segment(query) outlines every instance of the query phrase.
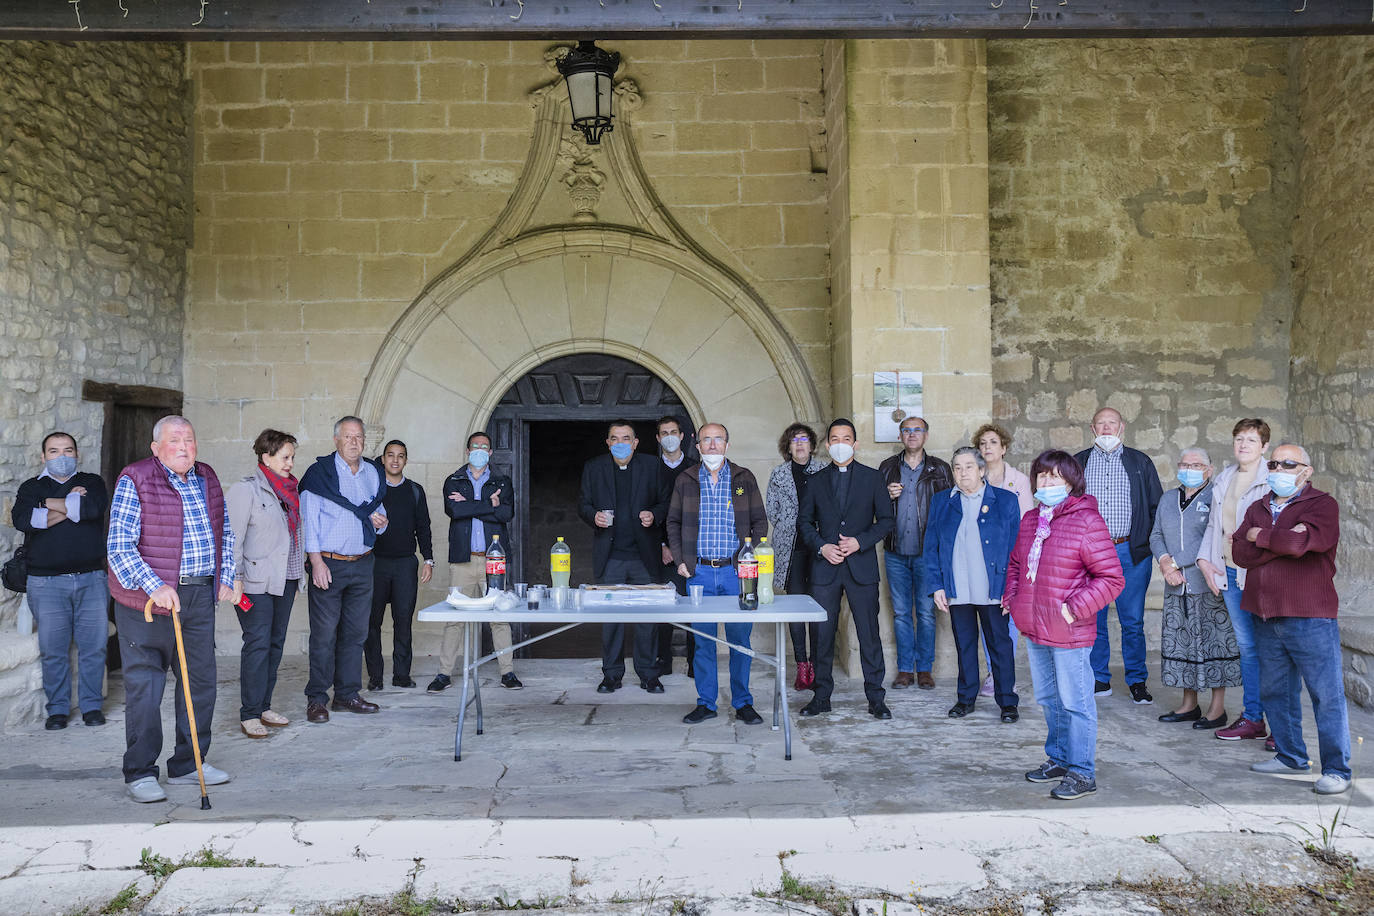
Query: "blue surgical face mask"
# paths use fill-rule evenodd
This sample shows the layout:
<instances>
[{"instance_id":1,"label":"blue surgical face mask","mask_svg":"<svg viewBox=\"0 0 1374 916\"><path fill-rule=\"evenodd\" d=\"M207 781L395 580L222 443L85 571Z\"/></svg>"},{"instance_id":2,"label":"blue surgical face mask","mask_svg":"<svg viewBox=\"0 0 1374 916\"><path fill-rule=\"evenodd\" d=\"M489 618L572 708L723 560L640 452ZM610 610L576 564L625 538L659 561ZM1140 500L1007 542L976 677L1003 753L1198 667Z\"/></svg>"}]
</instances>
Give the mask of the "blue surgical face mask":
<instances>
[{"instance_id":1,"label":"blue surgical face mask","mask_svg":"<svg viewBox=\"0 0 1374 916\"><path fill-rule=\"evenodd\" d=\"M1067 486L1062 484L1038 488L1035 492L1035 497L1041 504L1054 507L1066 500L1068 496L1068 490Z\"/></svg>"},{"instance_id":2,"label":"blue surgical face mask","mask_svg":"<svg viewBox=\"0 0 1374 916\"><path fill-rule=\"evenodd\" d=\"M615 459L622 462L630 458L634 451L634 447L632 443L624 442L615 442L610 447L610 452Z\"/></svg>"},{"instance_id":3,"label":"blue surgical face mask","mask_svg":"<svg viewBox=\"0 0 1374 916\"><path fill-rule=\"evenodd\" d=\"M45 461L45 467L48 473L54 477L65 480L75 472L77 467L77 459L70 455L61 455Z\"/></svg>"},{"instance_id":4,"label":"blue surgical face mask","mask_svg":"<svg viewBox=\"0 0 1374 916\"><path fill-rule=\"evenodd\" d=\"M489 451L485 449L472 449L469 453L469 464L473 467L479 470L487 466L490 458Z\"/></svg>"},{"instance_id":5,"label":"blue surgical face mask","mask_svg":"<svg viewBox=\"0 0 1374 916\"><path fill-rule=\"evenodd\" d=\"M1199 469L1179 469L1177 476L1180 483L1186 487L1191 488L1201 486L1204 480L1204 472Z\"/></svg>"},{"instance_id":6,"label":"blue surgical face mask","mask_svg":"<svg viewBox=\"0 0 1374 916\"><path fill-rule=\"evenodd\" d=\"M1289 472L1283 472L1275 471L1268 474L1267 483L1273 493L1280 498L1289 498L1298 491L1297 474Z\"/></svg>"}]
</instances>

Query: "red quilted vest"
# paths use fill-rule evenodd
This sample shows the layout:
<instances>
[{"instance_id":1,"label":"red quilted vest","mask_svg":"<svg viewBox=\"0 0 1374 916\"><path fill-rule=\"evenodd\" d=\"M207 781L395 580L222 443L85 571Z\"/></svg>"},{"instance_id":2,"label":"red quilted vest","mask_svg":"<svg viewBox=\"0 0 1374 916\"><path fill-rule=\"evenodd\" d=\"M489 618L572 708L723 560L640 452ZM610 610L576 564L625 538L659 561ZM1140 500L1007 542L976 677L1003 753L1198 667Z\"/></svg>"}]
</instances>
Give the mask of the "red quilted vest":
<instances>
[{"instance_id":1,"label":"red quilted vest","mask_svg":"<svg viewBox=\"0 0 1374 916\"><path fill-rule=\"evenodd\" d=\"M175 585L179 579L183 530L183 511L181 497L168 481L165 468L153 456L125 467L119 475L129 477L136 487L140 503L141 531L137 549L144 561L166 583ZM215 542L215 565L218 572L223 552L224 495L215 472L205 463L195 462L194 470L205 482L207 507ZM110 595L122 605L139 610L144 609L149 597L142 589L128 589L121 585L112 570L106 570ZM154 614L169 615L169 610L153 606Z\"/></svg>"}]
</instances>

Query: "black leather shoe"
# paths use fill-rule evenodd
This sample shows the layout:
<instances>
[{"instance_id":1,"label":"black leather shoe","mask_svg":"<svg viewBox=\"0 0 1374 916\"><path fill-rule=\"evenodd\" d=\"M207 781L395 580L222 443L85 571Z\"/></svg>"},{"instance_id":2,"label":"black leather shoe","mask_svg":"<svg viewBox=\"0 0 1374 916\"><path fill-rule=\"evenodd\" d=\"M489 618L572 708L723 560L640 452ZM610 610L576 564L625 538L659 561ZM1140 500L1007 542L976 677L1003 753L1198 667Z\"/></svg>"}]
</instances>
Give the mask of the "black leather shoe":
<instances>
[{"instance_id":1,"label":"black leather shoe","mask_svg":"<svg viewBox=\"0 0 1374 916\"><path fill-rule=\"evenodd\" d=\"M1180 713L1172 711L1158 716L1158 721L1169 723L1191 721L1196 721L1201 719L1202 715L1200 707L1195 706L1194 708L1184 713Z\"/></svg>"},{"instance_id":2,"label":"black leather shoe","mask_svg":"<svg viewBox=\"0 0 1374 916\"><path fill-rule=\"evenodd\" d=\"M957 702L947 711L947 716L951 718L963 718L974 709L974 705L961 702Z\"/></svg>"},{"instance_id":3,"label":"black leather shoe","mask_svg":"<svg viewBox=\"0 0 1374 916\"><path fill-rule=\"evenodd\" d=\"M68 723L68 715L55 714L47 717L45 721L44 728L51 731L66 729Z\"/></svg>"},{"instance_id":4,"label":"black leather shoe","mask_svg":"<svg viewBox=\"0 0 1374 916\"><path fill-rule=\"evenodd\" d=\"M394 687L407 688L415 688L417 685L415 681L409 677L393 677L390 684Z\"/></svg>"},{"instance_id":5,"label":"black leather shoe","mask_svg":"<svg viewBox=\"0 0 1374 916\"><path fill-rule=\"evenodd\" d=\"M383 690L384 685L382 679L378 678L373 678L368 680L367 690L370 692Z\"/></svg>"},{"instance_id":6,"label":"black leather shoe","mask_svg":"<svg viewBox=\"0 0 1374 916\"><path fill-rule=\"evenodd\" d=\"M888 720L892 719L892 714L884 702L869 705L869 712L872 717L879 720Z\"/></svg>"},{"instance_id":7,"label":"black leather shoe","mask_svg":"<svg viewBox=\"0 0 1374 916\"><path fill-rule=\"evenodd\" d=\"M1019 712L1017 707L1013 706L1005 706L1001 708L1000 720L1004 723L1013 723L1019 720Z\"/></svg>"},{"instance_id":8,"label":"black leather shoe","mask_svg":"<svg viewBox=\"0 0 1374 916\"><path fill-rule=\"evenodd\" d=\"M735 711L735 716L737 720L749 725L755 725L763 723L763 719L751 705L746 704Z\"/></svg>"},{"instance_id":9,"label":"black leather shoe","mask_svg":"<svg viewBox=\"0 0 1374 916\"><path fill-rule=\"evenodd\" d=\"M605 676L596 689L597 693L607 694L612 693L622 686L622 680Z\"/></svg>"},{"instance_id":10,"label":"black leather shoe","mask_svg":"<svg viewBox=\"0 0 1374 916\"><path fill-rule=\"evenodd\" d=\"M1200 718L1192 724L1192 728L1201 730L1204 729L1218 729L1224 727L1227 722L1227 717L1224 710L1217 718L1212 719Z\"/></svg>"},{"instance_id":11,"label":"black leather shoe","mask_svg":"<svg viewBox=\"0 0 1374 916\"><path fill-rule=\"evenodd\" d=\"M101 710L92 710L87 712L83 713L83 723L87 726L100 726L106 724L106 720Z\"/></svg>"},{"instance_id":12,"label":"black leather shoe","mask_svg":"<svg viewBox=\"0 0 1374 916\"><path fill-rule=\"evenodd\" d=\"M448 675L438 674L427 687L427 692L431 694L437 694L441 693L453 683Z\"/></svg>"},{"instance_id":13,"label":"black leather shoe","mask_svg":"<svg viewBox=\"0 0 1374 916\"><path fill-rule=\"evenodd\" d=\"M799 711L800 717L812 717L831 712L831 705L829 701L815 698Z\"/></svg>"},{"instance_id":14,"label":"black leather shoe","mask_svg":"<svg viewBox=\"0 0 1374 916\"><path fill-rule=\"evenodd\" d=\"M717 717L717 712L702 705L697 705L694 710L683 717L682 721L686 724L694 724Z\"/></svg>"},{"instance_id":15,"label":"black leather shoe","mask_svg":"<svg viewBox=\"0 0 1374 916\"><path fill-rule=\"evenodd\" d=\"M641 680L640 685L642 689L651 694L661 694L665 692L664 686L659 678L655 678L646 680Z\"/></svg>"},{"instance_id":16,"label":"black leather shoe","mask_svg":"<svg viewBox=\"0 0 1374 916\"><path fill-rule=\"evenodd\" d=\"M359 714L375 714L380 710L380 706L365 700L360 696L356 696L347 700L335 699L329 707L334 711L346 711Z\"/></svg>"}]
</instances>

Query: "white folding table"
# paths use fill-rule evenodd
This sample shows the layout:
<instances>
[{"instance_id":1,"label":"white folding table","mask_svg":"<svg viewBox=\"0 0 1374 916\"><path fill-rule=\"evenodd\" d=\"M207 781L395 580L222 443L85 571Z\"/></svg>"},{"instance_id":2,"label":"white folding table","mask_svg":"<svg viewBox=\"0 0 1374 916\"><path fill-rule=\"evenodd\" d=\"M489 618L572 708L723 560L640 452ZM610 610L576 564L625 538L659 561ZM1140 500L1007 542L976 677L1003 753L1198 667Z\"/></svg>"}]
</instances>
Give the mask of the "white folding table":
<instances>
[{"instance_id":1,"label":"white folding table","mask_svg":"<svg viewBox=\"0 0 1374 916\"><path fill-rule=\"evenodd\" d=\"M786 692L786 622L824 622L827 613L808 595L778 595L773 603L761 605L757 610L740 610L737 597L706 597L696 606L680 595L675 605L635 605L595 602L579 609L543 607L534 611L521 607L505 611L494 608L460 609L442 601L419 611L418 620L463 623L462 685L455 741L455 761L460 761L467 707L475 702L476 734L482 735L484 725L480 686L477 676L479 665L582 624L611 623L658 624L667 623L688 631L692 624L749 623L775 625L775 655L765 655L713 635L692 631L696 639L708 639L771 665L776 671L772 730L783 729L785 758L791 760L791 731ZM491 622L564 624L554 629L490 654L480 655L480 626ZM551 605L551 598L546 595L543 604Z\"/></svg>"}]
</instances>

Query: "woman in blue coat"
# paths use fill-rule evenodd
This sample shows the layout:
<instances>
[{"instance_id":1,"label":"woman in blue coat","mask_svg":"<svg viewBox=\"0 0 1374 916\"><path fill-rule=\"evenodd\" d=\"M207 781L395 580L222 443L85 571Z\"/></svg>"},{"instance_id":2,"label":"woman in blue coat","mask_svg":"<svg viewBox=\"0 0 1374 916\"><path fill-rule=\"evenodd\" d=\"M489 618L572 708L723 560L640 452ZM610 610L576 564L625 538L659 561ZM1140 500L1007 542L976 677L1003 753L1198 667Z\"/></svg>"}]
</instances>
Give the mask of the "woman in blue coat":
<instances>
[{"instance_id":1,"label":"woman in blue coat","mask_svg":"<svg viewBox=\"0 0 1374 916\"><path fill-rule=\"evenodd\" d=\"M973 710L980 689L978 655L980 623L990 654L995 694L1003 723L1017 722L1019 698L1015 690L1014 654L1006 614L1000 606L1009 559L1016 541L1021 514L1016 494L985 484L985 461L977 448L965 447L955 450L952 465L956 487L933 496L924 545L927 580L936 607L949 614L958 654L959 672L957 702L948 712L950 718L962 718Z\"/></svg>"}]
</instances>

